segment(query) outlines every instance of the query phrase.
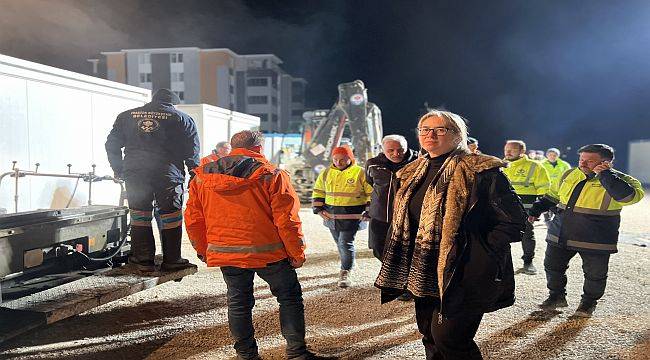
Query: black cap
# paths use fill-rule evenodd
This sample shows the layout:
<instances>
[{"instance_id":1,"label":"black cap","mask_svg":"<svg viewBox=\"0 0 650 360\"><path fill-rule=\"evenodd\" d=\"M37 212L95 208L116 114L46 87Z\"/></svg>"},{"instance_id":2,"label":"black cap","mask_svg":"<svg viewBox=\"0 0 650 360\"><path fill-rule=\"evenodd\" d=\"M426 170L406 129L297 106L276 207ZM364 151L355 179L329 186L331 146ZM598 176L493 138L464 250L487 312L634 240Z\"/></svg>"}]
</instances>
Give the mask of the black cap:
<instances>
[{"instance_id":1,"label":"black cap","mask_svg":"<svg viewBox=\"0 0 650 360\"><path fill-rule=\"evenodd\" d=\"M180 103L180 99L178 95L170 90L165 88L164 88L157 90L154 94L152 98L152 102L159 103L167 103L175 105Z\"/></svg>"}]
</instances>

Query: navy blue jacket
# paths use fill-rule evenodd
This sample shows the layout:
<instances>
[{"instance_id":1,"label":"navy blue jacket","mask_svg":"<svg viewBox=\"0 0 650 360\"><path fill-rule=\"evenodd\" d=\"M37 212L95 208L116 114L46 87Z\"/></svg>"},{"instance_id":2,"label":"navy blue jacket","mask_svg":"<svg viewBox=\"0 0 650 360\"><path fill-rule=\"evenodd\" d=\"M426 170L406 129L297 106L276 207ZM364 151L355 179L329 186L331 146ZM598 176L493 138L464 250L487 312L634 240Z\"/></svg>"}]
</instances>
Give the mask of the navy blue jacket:
<instances>
[{"instance_id":1,"label":"navy blue jacket","mask_svg":"<svg viewBox=\"0 0 650 360\"><path fill-rule=\"evenodd\" d=\"M154 96L151 102L140 107L129 110L119 114L105 144L109 162L115 174L122 178L128 178L134 176L162 176L173 183L184 183L185 175L183 163L190 171L199 165L199 155L200 149L199 138L195 122L190 116L174 108L170 94L159 91ZM124 156L121 155L124 147Z\"/></svg>"}]
</instances>

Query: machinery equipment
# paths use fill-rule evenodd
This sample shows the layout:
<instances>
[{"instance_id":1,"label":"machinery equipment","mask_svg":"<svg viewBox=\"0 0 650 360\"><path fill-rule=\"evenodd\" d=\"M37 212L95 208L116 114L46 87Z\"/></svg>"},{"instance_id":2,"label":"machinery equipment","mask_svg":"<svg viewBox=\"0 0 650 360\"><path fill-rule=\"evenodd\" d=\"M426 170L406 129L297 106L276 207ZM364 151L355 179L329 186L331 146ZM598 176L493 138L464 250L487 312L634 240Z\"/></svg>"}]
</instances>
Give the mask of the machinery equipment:
<instances>
[{"instance_id":1,"label":"machinery equipment","mask_svg":"<svg viewBox=\"0 0 650 360\"><path fill-rule=\"evenodd\" d=\"M98 176L94 174L95 165L90 173L72 174L68 165L68 174L38 173L38 163L35 171L26 171L18 169L14 161L13 171L0 175L0 186L7 175L15 178L15 213L0 215L0 301L27 295L58 284L73 280L85 275L92 275L94 270L108 268L125 261L130 247L127 243L127 220L128 208L124 206L124 188L123 183L109 176ZM37 176L75 178L88 182L89 190L88 205L76 208L52 209L18 212L18 180L28 176ZM92 205L92 183L104 180L113 180L121 186L120 206Z\"/></svg>"},{"instance_id":2,"label":"machinery equipment","mask_svg":"<svg viewBox=\"0 0 650 360\"><path fill-rule=\"evenodd\" d=\"M353 149L357 163L363 166L367 160L379 154L381 150L381 141L383 132L380 108L368 101L367 90L361 80L355 81L338 85L339 96L337 101L329 111L321 110L306 112L303 116L306 121L303 136L301 155L286 164L285 169L290 173L294 187L303 202L310 201L312 189L318 174L331 163L331 151L336 147L346 144Z\"/></svg>"}]
</instances>

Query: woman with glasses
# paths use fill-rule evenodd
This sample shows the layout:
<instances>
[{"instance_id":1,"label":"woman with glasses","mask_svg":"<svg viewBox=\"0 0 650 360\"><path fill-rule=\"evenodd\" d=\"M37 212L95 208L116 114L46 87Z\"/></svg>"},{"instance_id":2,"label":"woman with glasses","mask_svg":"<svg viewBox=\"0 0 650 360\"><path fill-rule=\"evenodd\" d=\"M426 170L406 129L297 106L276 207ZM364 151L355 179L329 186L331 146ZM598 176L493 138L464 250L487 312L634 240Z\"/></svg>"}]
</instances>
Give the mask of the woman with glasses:
<instances>
[{"instance_id":1,"label":"woman with glasses","mask_svg":"<svg viewBox=\"0 0 650 360\"><path fill-rule=\"evenodd\" d=\"M417 128L418 138L425 155L404 167L397 175L397 185L391 226L385 248L384 261L375 285L382 290L382 303L395 300L405 289L414 296L417 325L422 335L427 359L481 359L481 353L473 339L484 314L514 304L514 275L509 243L520 240L526 221L526 215L520 202L500 168L505 166L503 160L490 156L471 153L467 147L467 128L462 117L452 112L433 110L421 117Z\"/></svg>"}]
</instances>

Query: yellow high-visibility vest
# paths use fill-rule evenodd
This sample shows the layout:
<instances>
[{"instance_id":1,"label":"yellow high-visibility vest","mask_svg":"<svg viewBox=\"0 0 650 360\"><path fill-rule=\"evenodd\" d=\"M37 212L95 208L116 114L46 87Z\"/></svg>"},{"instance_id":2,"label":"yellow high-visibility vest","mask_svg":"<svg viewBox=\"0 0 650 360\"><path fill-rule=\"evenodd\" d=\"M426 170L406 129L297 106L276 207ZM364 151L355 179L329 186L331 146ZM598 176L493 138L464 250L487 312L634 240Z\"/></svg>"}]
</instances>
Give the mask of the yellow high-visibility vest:
<instances>
[{"instance_id":1,"label":"yellow high-visibility vest","mask_svg":"<svg viewBox=\"0 0 650 360\"><path fill-rule=\"evenodd\" d=\"M510 162L503 172L509 180L514 189L516 194L521 195L542 195L546 194L550 186L549 176L545 168L538 162L529 159L527 155L523 155L520 159Z\"/></svg>"},{"instance_id":2,"label":"yellow high-visibility vest","mask_svg":"<svg viewBox=\"0 0 650 360\"><path fill-rule=\"evenodd\" d=\"M571 165L567 162L563 160L558 158L554 167L548 159L543 159L542 164L547 171L550 180L551 186L556 185L559 181L560 177L568 170L571 169Z\"/></svg>"},{"instance_id":3,"label":"yellow high-visibility vest","mask_svg":"<svg viewBox=\"0 0 650 360\"><path fill-rule=\"evenodd\" d=\"M372 186L367 183L364 169L360 166L354 164L343 170L340 170L333 165L319 174L313 189L312 198L314 199L313 206L331 205L329 206L353 206L364 205L368 203L372 190ZM324 204L320 203L319 199L324 199Z\"/></svg>"},{"instance_id":4,"label":"yellow high-visibility vest","mask_svg":"<svg viewBox=\"0 0 650 360\"><path fill-rule=\"evenodd\" d=\"M635 192L626 198L617 201L612 198L601 184L597 176L588 180L582 189L573 208L573 213L579 213L596 215L613 216L619 215L623 206L633 204L640 201L644 194L643 188L638 180L626 174L616 171L616 175L631 185L634 188ZM579 183L588 177L576 167L565 172L557 185L553 186L545 196L558 204L557 207L561 209L565 209L575 188Z\"/></svg>"}]
</instances>

